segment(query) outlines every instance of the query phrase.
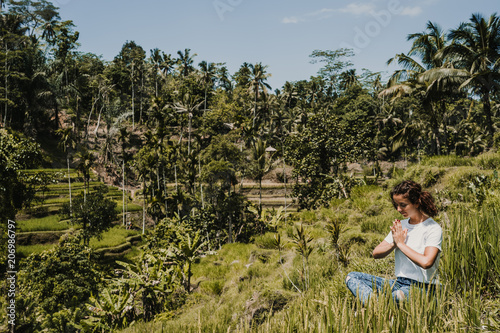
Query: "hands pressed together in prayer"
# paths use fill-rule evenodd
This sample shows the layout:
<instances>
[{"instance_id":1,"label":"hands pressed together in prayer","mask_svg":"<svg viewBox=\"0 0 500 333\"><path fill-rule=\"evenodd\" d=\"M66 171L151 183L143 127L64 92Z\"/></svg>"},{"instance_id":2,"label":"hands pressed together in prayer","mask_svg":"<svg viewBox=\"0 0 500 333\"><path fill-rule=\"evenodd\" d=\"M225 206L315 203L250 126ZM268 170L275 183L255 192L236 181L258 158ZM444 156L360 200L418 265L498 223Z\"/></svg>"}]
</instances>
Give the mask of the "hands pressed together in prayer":
<instances>
[{"instance_id":1,"label":"hands pressed together in prayer","mask_svg":"<svg viewBox=\"0 0 500 333\"><path fill-rule=\"evenodd\" d=\"M395 246L399 247L400 244L404 244L406 240L408 230L406 229L403 230L402 227L401 221L398 219L394 219L392 227L391 225L391 230Z\"/></svg>"}]
</instances>

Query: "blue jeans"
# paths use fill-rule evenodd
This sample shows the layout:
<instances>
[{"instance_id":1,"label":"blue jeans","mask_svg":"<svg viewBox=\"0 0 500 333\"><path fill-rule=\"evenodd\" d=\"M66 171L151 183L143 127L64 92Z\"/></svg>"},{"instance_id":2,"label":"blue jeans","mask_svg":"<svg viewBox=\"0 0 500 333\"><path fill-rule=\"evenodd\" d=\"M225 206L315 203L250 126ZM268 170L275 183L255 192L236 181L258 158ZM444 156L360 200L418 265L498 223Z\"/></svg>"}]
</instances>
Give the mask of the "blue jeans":
<instances>
[{"instance_id":1,"label":"blue jeans","mask_svg":"<svg viewBox=\"0 0 500 333\"><path fill-rule=\"evenodd\" d=\"M393 300L398 303L408 298L409 296L411 287L413 286L425 291L434 292L434 285L422 283L411 279L399 277L396 280L392 279L387 279L360 272L350 272L346 278L346 285L353 295L359 298L364 305L366 304L371 296L383 290L384 285L388 285L392 293Z\"/></svg>"}]
</instances>

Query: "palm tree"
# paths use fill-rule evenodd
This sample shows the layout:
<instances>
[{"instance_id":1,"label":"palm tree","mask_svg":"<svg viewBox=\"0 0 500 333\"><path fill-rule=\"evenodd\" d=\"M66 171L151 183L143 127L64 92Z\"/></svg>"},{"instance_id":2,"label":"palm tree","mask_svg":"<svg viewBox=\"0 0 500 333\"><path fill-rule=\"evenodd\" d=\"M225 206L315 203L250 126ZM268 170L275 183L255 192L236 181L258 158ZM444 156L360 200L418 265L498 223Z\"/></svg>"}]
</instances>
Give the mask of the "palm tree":
<instances>
[{"instance_id":1,"label":"palm tree","mask_svg":"<svg viewBox=\"0 0 500 333\"><path fill-rule=\"evenodd\" d=\"M223 88L226 92L231 92L233 89L233 85L231 81L229 72L226 66L223 64L218 70L217 72L218 86Z\"/></svg>"},{"instance_id":2,"label":"palm tree","mask_svg":"<svg viewBox=\"0 0 500 333\"><path fill-rule=\"evenodd\" d=\"M80 153L80 162L77 166L77 170L82 173L84 181L84 199L90 188L90 186L91 168L93 167L95 161L95 157L92 153L87 151L84 151Z\"/></svg>"},{"instance_id":3,"label":"palm tree","mask_svg":"<svg viewBox=\"0 0 500 333\"><path fill-rule=\"evenodd\" d=\"M407 40L413 41L412 46L408 54L398 54L394 57L388 60L388 65L396 61L404 69L395 71L391 77L390 82L402 82L406 80L416 79L418 75L430 69L446 67L448 57L443 57L442 52L447 45L446 40L446 35L438 25L429 21L427 24L426 31L408 35ZM412 57L417 55L421 60L421 64Z\"/></svg>"},{"instance_id":4,"label":"palm tree","mask_svg":"<svg viewBox=\"0 0 500 333\"><path fill-rule=\"evenodd\" d=\"M248 87L249 84L251 79L251 68L249 63L245 62L240 66L240 67L238 71L233 75L233 80L235 81L236 87Z\"/></svg>"},{"instance_id":5,"label":"palm tree","mask_svg":"<svg viewBox=\"0 0 500 333\"><path fill-rule=\"evenodd\" d=\"M467 89L471 89L473 93L480 96L483 103L483 112L486 119L486 127L491 140L494 132L491 109L491 95L499 90L500 76L500 17L496 14L491 15L487 21L481 14L476 13L472 15L469 22L463 23L449 33L448 37L453 42L442 51L443 56L449 57L453 58L455 69L446 71L439 71L435 73L429 73L430 77L436 76L443 77L453 77L461 82L461 88Z\"/></svg>"},{"instance_id":6,"label":"palm tree","mask_svg":"<svg viewBox=\"0 0 500 333\"><path fill-rule=\"evenodd\" d=\"M199 63L199 64L201 71L201 75L200 79L202 84L203 84L204 90L204 110L207 110L207 93L208 89L213 89L214 84L216 77L216 67L214 63L208 63L205 61L203 61Z\"/></svg>"},{"instance_id":7,"label":"palm tree","mask_svg":"<svg viewBox=\"0 0 500 333\"><path fill-rule=\"evenodd\" d=\"M271 86L265 82L267 78L271 76L271 74L265 72L268 66L263 66L261 62L254 65L250 64L249 66L251 70L251 78L248 89L254 94L254 99L253 122L253 127L255 127L255 122L257 110L257 103L259 96L260 92L267 93L266 88L271 89Z\"/></svg>"},{"instance_id":8,"label":"palm tree","mask_svg":"<svg viewBox=\"0 0 500 333\"><path fill-rule=\"evenodd\" d=\"M349 70L342 72L339 76L340 80L339 84L339 88L344 91L354 86L359 85L359 82L357 74L355 69L349 69Z\"/></svg>"},{"instance_id":9,"label":"palm tree","mask_svg":"<svg viewBox=\"0 0 500 333\"><path fill-rule=\"evenodd\" d=\"M68 128L56 130L56 133L60 135L61 139L58 145L62 146L67 155L68 182L69 188L69 199L70 217L72 217L72 199L71 186L70 163L70 150L76 148L76 142L75 138L73 134L73 127L66 127Z\"/></svg>"},{"instance_id":10,"label":"palm tree","mask_svg":"<svg viewBox=\"0 0 500 333\"><path fill-rule=\"evenodd\" d=\"M185 77L189 75L193 70L194 69L192 65L194 61L193 58L198 55L196 53L191 56L190 53L191 50L187 47L184 51L184 53L180 50L177 52L178 56L177 62L179 71L182 76Z\"/></svg>"},{"instance_id":11,"label":"palm tree","mask_svg":"<svg viewBox=\"0 0 500 333\"><path fill-rule=\"evenodd\" d=\"M154 73L153 73L155 84L155 97L158 97L158 75L160 72L160 68L162 60L162 57L158 48L157 48L150 50L151 55L149 60L152 65L153 65Z\"/></svg>"},{"instance_id":12,"label":"palm tree","mask_svg":"<svg viewBox=\"0 0 500 333\"><path fill-rule=\"evenodd\" d=\"M126 163L127 157L126 153L126 149L130 133L128 131L126 127L120 127L119 131L118 140L121 146L122 164L122 209L123 225L126 226L126 215L127 211L126 204L125 185Z\"/></svg>"},{"instance_id":13,"label":"palm tree","mask_svg":"<svg viewBox=\"0 0 500 333\"><path fill-rule=\"evenodd\" d=\"M188 144L188 156L191 151L191 134L192 126L191 128L192 120L195 110L196 112L204 101L199 102L196 96L190 95L189 93L185 93L181 100L175 103L172 107L179 113L187 113L188 117L188 137L189 135Z\"/></svg>"},{"instance_id":14,"label":"palm tree","mask_svg":"<svg viewBox=\"0 0 500 333\"><path fill-rule=\"evenodd\" d=\"M17 81L25 78L25 73L16 70L15 63L19 64L23 53L23 48L26 48L29 39L25 36L28 28L23 25L23 16L21 15L7 13L0 16L0 32L1 50L4 61L3 65L4 67L2 75L4 76L4 89L2 101L4 104L4 111L3 122L0 114L0 125L2 122L4 127L7 127L8 123L8 118L9 106L16 105L12 98L19 93L15 91L9 91L9 88L14 89L10 87L9 77L13 81ZM12 86L16 86L15 82L12 82ZM9 117L12 118L12 113Z\"/></svg>"},{"instance_id":15,"label":"palm tree","mask_svg":"<svg viewBox=\"0 0 500 333\"><path fill-rule=\"evenodd\" d=\"M252 161L251 172L254 179L258 181L259 185L259 216L262 211L262 180L265 174L271 169L272 165L271 156L268 156L266 149L266 142L260 139L258 139L252 148Z\"/></svg>"},{"instance_id":16,"label":"palm tree","mask_svg":"<svg viewBox=\"0 0 500 333\"><path fill-rule=\"evenodd\" d=\"M392 96L395 98L399 98L405 95L415 95L422 101L425 114L423 117L430 125L433 134L434 151L440 155L441 143L439 128L443 120L443 116L446 111L446 106L444 100L446 93L451 91L455 92L454 87L449 80L442 78L431 78L424 74L435 69L442 70L448 69L451 65L448 55L444 57L442 53L446 46L446 37L444 33L438 25L428 21L426 31L419 33L408 35L408 40L413 40L413 44L408 54L398 54L393 58L389 59L388 65L395 61L404 68L394 72L388 83L388 87L379 93L379 97ZM422 60L419 62L411 56L417 56Z\"/></svg>"}]
</instances>

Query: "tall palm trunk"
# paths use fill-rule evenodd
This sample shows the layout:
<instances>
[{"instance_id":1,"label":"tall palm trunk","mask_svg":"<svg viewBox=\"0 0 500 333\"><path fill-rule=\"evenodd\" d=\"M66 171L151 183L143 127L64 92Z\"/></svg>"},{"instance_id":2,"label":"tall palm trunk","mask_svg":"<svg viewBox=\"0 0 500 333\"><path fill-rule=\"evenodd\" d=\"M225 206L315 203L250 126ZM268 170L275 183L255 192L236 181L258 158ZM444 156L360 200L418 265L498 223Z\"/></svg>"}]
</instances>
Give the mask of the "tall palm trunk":
<instances>
[{"instance_id":1,"label":"tall palm trunk","mask_svg":"<svg viewBox=\"0 0 500 333\"><path fill-rule=\"evenodd\" d=\"M145 232L145 225L146 207L146 199L145 192L146 188L145 179L143 179L143 217L142 230L142 234L146 233Z\"/></svg>"},{"instance_id":2,"label":"tall palm trunk","mask_svg":"<svg viewBox=\"0 0 500 333\"><path fill-rule=\"evenodd\" d=\"M133 131L135 128L135 103L134 105L135 100L135 96L134 81L134 62L132 62L131 81L132 87L131 91L132 95L132 113L133 127Z\"/></svg>"},{"instance_id":3,"label":"tall palm trunk","mask_svg":"<svg viewBox=\"0 0 500 333\"><path fill-rule=\"evenodd\" d=\"M72 220L72 197L71 184L70 167L69 156L69 152L67 155L67 162L68 176L69 194L70 213L70 217Z\"/></svg>"},{"instance_id":4,"label":"tall palm trunk","mask_svg":"<svg viewBox=\"0 0 500 333\"><path fill-rule=\"evenodd\" d=\"M490 137L490 142L493 137L494 133L494 131L492 117L491 110L490 95L490 91L486 90L483 95L483 111L485 115L486 119L486 125L488 133Z\"/></svg>"}]
</instances>

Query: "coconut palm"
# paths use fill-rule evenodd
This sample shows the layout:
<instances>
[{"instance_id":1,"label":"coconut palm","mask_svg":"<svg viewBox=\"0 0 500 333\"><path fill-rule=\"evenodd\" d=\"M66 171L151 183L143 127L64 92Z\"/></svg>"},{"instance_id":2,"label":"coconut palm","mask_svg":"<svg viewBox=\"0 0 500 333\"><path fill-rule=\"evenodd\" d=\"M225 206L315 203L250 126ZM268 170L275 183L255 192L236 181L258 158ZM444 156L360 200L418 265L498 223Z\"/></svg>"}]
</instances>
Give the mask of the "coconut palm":
<instances>
[{"instance_id":1,"label":"coconut palm","mask_svg":"<svg viewBox=\"0 0 500 333\"><path fill-rule=\"evenodd\" d=\"M342 72L339 76L340 80L339 84L339 88L344 91L356 85L360 85L358 78L358 76L355 69L349 69L349 70Z\"/></svg>"},{"instance_id":2,"label":"coconut palm","mask_svg":"<svg viewBox=\"0 0 500 333\"><path fill-rule=\"evenodd\" d=\"M427 78L453 78L457 80L461 83L460 88L471 90L472 93L480 96L483 104L483 112L486 119L486 126L489 136L493 137L494 131L491 108L491 96L499 90L500 76L500 17L496 14L491 15L489 19L485 19L482 15L477 13L472 15L469 21L461 23L458 28L450 31L448 38L453 42L441 51L442 57L449 57L453 59L455 69L441 70L427 73Z\"/></svg>"},{"instance_id":3,"label":"coconut palm","mask_svg":"<svg viewBox=\"0 0 500 333\"><path fill-rule=\"evenodd\" d=\"M192 65L194 61L193 58L198 55L196 53L190 56L190 53L191 49L187 48L183 52L179 50L177 53L178 54L177 63L180 74L184 77L188 76L194 69Z\"/></svg>"},{"instance_id":4,"label":"coconut palm","mask_svg":"<svg viewBox=\"0 0 500 333\"><path fill-rule=\"evenodd\" d=\"M207 93L208 89L213 89L214 83L216 79L216 67L214 63L208 63L205 61L203 61L199 63L199 64L201 71L201 75L200 80L204 88L204 110L208 109L207 108Z\"/></svg>"},{"instance_id":5,"label":"coconut palm","mask_svg":"<svg viewBox=\"0 0 500 333\"><path fill-rule=\"evenodd\" d=\"M172 105L174 110L179 113L187 113L188 117L188 156L191 151L191 146L192 118L195 111L199 110L199 108L203 102L202 100L201 103L196 96L185 93L182 98L183 99L176 102Z\"/></svg>"},{"instance_id":6,"label":"coconut palm","mask_svg":"<svg viewBox=\"0 0 500 333\"><path fill-rule=\"evenodd\" d=\"M252 92L254 96L253 124L253 127L255 127L255 122L257 110L257 102L260 95L260 92L267 93L266 88L271 90L271 86L265 82L272 74L267 73L266 70L268 66L263 66L261 62L254 65L250 64L249 67L251 70L251 79L249 83L248 90Z\"/></svg>"},{"instance_id":7,"label":"coconut palm","mask_svg":"<svg viewBox=\"0 0 500 333\"><path fill-rule=\"evenodd\" d=\"M262 180L265 174L270 170L272 166L272 162L270 154L266 150L266 142L260 139L258 139L255 143L252 148L252 155L251 172L253 179L257 180L259 184L259 216L262 211Z\"/></svg>"},{"instance_id":8,"label":"coconut palm","mask_svg":"<svg viewBox=\"0 0 500 333\"><path fill-rule=\"evenodd\" d=\"M76 142L75 138L73 134L73 127L68 127L66 128L57 130L56 133L60 135L61 139L58 145L63 148L67 155L68 182L69 190L69 201L70 217L72 217L72 202L71 183L70 166L70 162L71 150L76 148Z\"/></svg>"},{"instance_id":9,"label":"coconut palm","mask_svg":"<svg viewBox=\"0 0 500 333\"><path fill-rule=\"evenodd\" d=\"M429 21L425 32L408 35L408 40L414 41L408 54L398 54L394 57L388 60L388 65L395 61L404 68L394 72L388 83L388 87L379 93L379 97L391 96L395 99L408 95L413 95L418 97L422 102L425 113L420 116L430 125L433 135L433 144L435 153L439 154L441 150L441 142L439 129L443 121L443 116L446 110L446 106L444 100L447 92L455 92L456 85L451 84L449 79L442 77L430 77L425 74L432 70L447 70L451 66L450 58L442 53L446 46L446 37L440 26ZM419 56L420 62L413 56Z\"/></svg>"},{"instance_id":10,"label":"coconut palm","mask_svg":"<svg viewBox=\"0 0 500 333\"><path fill-rule=\"evenodd\" d=\"M155 83L155 97L158 97L158 75L160 72L160 68L162 61L162 55L160 54L160 50L157 48L150 50L151 55L150 56L149 61L153 66L153 75Z\"/></svg>"},{"instance_id":11,"label":"coconut palm","mask_svg":"<svg viewBox=\"0 0 500 333\"><path fill-rule=\"evenodd\" d=\"M218 86L222 88L227 92L231 92L233 89L233 85L231 81L229 72L226 66L224 64L218 69L217 74Z\"/></svg>"}]
</instances>

